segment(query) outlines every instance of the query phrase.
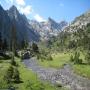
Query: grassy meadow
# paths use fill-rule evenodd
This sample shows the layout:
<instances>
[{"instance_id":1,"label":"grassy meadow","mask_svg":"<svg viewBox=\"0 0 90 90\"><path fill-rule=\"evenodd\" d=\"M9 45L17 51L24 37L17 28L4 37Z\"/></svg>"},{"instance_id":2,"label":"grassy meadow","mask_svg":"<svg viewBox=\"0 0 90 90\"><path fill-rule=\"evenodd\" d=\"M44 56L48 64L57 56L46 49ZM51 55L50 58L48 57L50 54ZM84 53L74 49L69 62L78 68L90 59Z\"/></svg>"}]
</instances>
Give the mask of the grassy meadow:
<instances>
[{"instance_id":1,"label":"grassy meadow","mask_svg":"<svg viewBox=\"0 0 90 90\"><path fill-rule=\"evenodd\" d=\"M16 58L16 62L18 63L18 68L20 75L21 82L19 83L12 83L10 84L16 88L15 90L67 90L67 89L62 87L60 88L57 87L52 85L48 82L44 82L40 81L36 74L29 69L27 69L24 65L20 60L21 59ZM1 60L0 63L0 89L2 90L3 89L7 89L8 85L9 86L4 80L4 76L6 73L6 72L10 65L10 60L6 60L5 62L5 60Z\"/></svg>"},{"instance_id":2,"label":"grassy meadow","mask_svg":"<svg viewBox=\"0 0 90 90\"><path fill-rule=\"evenodd\" d=\"M77 74L87 78L90 78L90 65L84 64L74 64L71 62L70 61L70 56L75 52L68 52L64 53L56 53L52 54L52 56L53 60L45 60L41 59L39 60L39 64L47 68L51 67L56 68L62 68L64 64L72 64L74 72ZM80 59L82 59L84 63L86 63L85 58L85 53L80 52Z\"/></svg>"}]
</instances>

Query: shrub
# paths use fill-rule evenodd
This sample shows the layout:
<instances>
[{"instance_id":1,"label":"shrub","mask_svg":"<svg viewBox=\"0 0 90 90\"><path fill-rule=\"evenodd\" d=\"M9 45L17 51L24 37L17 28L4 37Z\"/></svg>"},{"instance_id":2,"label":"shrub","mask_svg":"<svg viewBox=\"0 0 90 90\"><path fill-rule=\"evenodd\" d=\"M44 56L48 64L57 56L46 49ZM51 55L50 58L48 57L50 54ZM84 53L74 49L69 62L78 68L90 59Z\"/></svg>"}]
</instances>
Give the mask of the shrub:
<instances>
[{"instance_id":1,"label":"shrub","mask_svg":"<svg viewBox=\"0 0 90 90\"><path fill-rule=\"evenodd\" d=\"M7 84L6 80L2 79L0 79L0 89L3 90L6 88L8 88L8 84Z\"/></svg>"},{"instance_id":2,"label":"shrub","mask_svg":"<svg viewBox=\"0 0 90 90\"><path fill-rule=\"evenodd\" d=\"M75 64L81 64L82 63L82 59L79 59L80 55L80 53L79 52L75 52L74 61Z\"/></svg>"},{"instance_id":3,"label":"shrub","mask_svg":"<svg viewBox=\"0 0 90 90\"><path fill-rule=\"evenodd\" d=\"M17 66L17 64L15 60L11 60L11 65L16 66Z\"/></svg>"},{"instance_id":4,"label":"shrub","mask_svg":"<svg viewBox=\"0 0 90 90\"><path fill-rule=\"evenodd\" d=\"M20 81L20 77L19 72L17 68L14 68L13 76L14 82L19 83Z\"/></svg>"},{"instance_id":5,"label":"shrub","mask_svg":"<svg viewBox=\"0 0 90 90\"><path fill-rule=\"evenodd\" d=\"M4 60L4 57L0 56L0 60Z\"/></svg>"},{"instance_id":6,"label":"shrub","mask_svg":"<svg viewBox=\"0 0 90 90\"><path fill-rule=\"evenodd\" d=\"M5 79L7 83L10 83L12 80L14 69L12 66L10 66L7 71L5 77L4 75L4 79Z\"/></svg>"},{"instance_id":7,"label":"shrub","mask_svg":"<svg viewBox=\"0 0 90 90\"><path fill-rule=\"evenodd\" d=\"M74 60L73 55L70 56L70 61L73 62Z\"/></svg>"},{"instance_id":8,"label":"shrub","mask_svg":"<svg viewBox=\"0 0 90 90\"><path fill-rule=\"evenodd\" d=\"M17 51L15 51L15 56L19 58L20 57Z\"/></svg>"},{"instance_id":9,"label":"shrub","mask_svg":"<svg viewBox=\"0 0 90 90\"><path fill-rule=\"evenodd\" d=\"M78 60L78 64L82 64L82 61L84 60L80 59Z\"/></svg>"},{"instance_id":10,"label":"shrub","mask_svg":"<svg viewBox=\"0 0 90 90\"><path fill-rule=\"evenodd\" d=\"M39 81L34 82L30 81L28 81L25 86L27 89L28 90L45 90L45 87L42 82L41 84Z\"/></svg>"},{"instance_id":11,"label":"shrub","mask_svg":"<svg viewBox=\"0 0 90 90\"><path fill-rule=\"evenodd\" d=\"M62 85L60 81L56 81L56 86L58 87L62 87Z\"/></svg>"},{"instance_id":12,"label":"shrub","mask_svg":"<svg viewBox=\"0 0 90 90\"><path fill-rule=\"evenodd\" d=\"M89 65L90 63L90 52L88 51L85 57L86 60Z\"/></svg>"},{"instance_id":13,"label":"shrub","mask_svg":"<svg viewBox=\"0 0 90 90\"><path fill-rule=\"evenodd\" d=\"M75 52L74 56L71 55L70 60L71 61L75 63L76 64L82 64L82 59L78 58L80 57L80 53L79 52Z\"/></svg>"},{"instance_id":14,"label":"shrub","mask_svg":"<svg viewBox=\"0 0 90 90\"><path fill-rule=\"evenodd\" d=\"M32 46L32 51L35 53L39 53L39 49L36 43L33 43Z\"/></svg>"},{"instance_id":15,"label":"shrub","mask_svg":"<svg viewBox=\"0 0 90 90\"><path fill-rule=\"evenodd\" d=\"M10 66L7 71L4 77L4 81L5 79L7 83L11 83L13 81L17 83L20 82L20 78L18 69L12 66Z\"/></svg>"},{"instance_id":16,"label":"shrub","mask_svg":"<svg viewBox=\"0 0 90 90\"><path fill-rule=\"evenodd\" d=\"M48 60L52 61L53 59L51 55L47 55L47 60Z\"/></svg>"},{"instance_id":17,"label":"shrub","mask_svg":"<svg viewBox=\"0 0 90 90\"><path fill-rule=\"evenodd\" d=\"M1 54L0 55L0 60L6 60L11 59L11 56L4 53L3 53Z\"/></svg>"},{"instance_id":18,"label":"shrub","mask_svg":"<svg viewBox=\"0 0 90 90\"><path fill-rule=\"evenodd\" d=\"M11 56L10 55L6 55L5 53L4 58L5 60L10 59L11 59Z\"/></svg>"}]
</instances>

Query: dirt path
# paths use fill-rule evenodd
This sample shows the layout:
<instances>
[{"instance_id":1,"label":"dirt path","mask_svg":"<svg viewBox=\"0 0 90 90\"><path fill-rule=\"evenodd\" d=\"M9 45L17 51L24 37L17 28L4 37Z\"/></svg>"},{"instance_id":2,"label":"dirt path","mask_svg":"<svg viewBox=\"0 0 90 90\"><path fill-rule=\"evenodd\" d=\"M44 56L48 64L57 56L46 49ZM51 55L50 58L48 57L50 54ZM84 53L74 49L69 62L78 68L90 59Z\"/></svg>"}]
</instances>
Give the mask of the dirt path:
<instances>
[{"instance_id":1,"label":"dirt path","mask_svg":"<svg viewBox=\"0 0 90 90\"><path fill-rule=\"evenodd\" d=\"M47 68L45 68L37 64L37 60L34 58L33 58L29 60L24 60L24 65L25 63L26 67L30 69L36 73L37 73L38 77L42 80L47 80L54 84L56 84L58 82L59 84L59 82L64 86L70 88L72 90L90 90L90 80L87 79L77 75L73 73L73 71L70 65L66 65L61 69Z\"/></svg>"}]
</instances>

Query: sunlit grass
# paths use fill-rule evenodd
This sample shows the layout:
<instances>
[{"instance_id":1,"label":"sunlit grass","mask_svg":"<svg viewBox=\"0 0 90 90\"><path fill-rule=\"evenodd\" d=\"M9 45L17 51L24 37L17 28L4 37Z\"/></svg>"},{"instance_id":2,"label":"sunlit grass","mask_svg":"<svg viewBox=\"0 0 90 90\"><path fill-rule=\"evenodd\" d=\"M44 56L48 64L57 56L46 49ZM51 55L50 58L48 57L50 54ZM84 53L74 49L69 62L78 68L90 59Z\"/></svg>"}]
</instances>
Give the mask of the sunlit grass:
<instances>
[{"instance_id":1,"label":"sunlit grass","mask_svg":"<svg viewBox=\"0 0 90 90\"><path fill-rule=\"evenodd\" d=\"M23 82L16 84L15 83L13 84L17 89L18 90L28 90L28 88L26 87L28 83L28 81L29 81L35 84L35 86L40 84L38 83L43 83L43 84L45 88L45 90L66 90L68 89L64 88L63 87L58 89L58 88L52 85L48 82L44 81L43 82L39 80L39 79L36 74L29 69L26 68L22 62L20 62L20 59L16 58L16 62L18 63L18 67L20 75L21 81ZM10 60L4 61L3 59L2 62L0 64L0 81L3 80L4 76L6 73L6 71L10 65ZM7 83L3 83L1 84L5 84L4 87L6 85L6 84ZM37 88L36 86L36 90L40 90Z\"/></svg>"},{"instance_id":2,"label":"sunlit grass","mask_svg":"<svg viewBox=\"0 0 90 90\"><path fill-rule=\"evenodd\" d=\"M15 83L15 87L19 87L18 88L17 90L28 90L28 88L26 87L28 83L29 80L31 83L35 83L37 86L40 82L41 84L41 82L35 73L31 71L31 70L26 68L24 64L21 62L20 61L18 58L17 62L19 65L18 70L19 68L20 76L22 83L16 84ZM55 87L51 86L50 84L45 82L46 83L42 83L45 85L45 90L56 90ZM38 90L37 88L36 90Z\"/></svg>"},{"instance_id":3,"label":"sunlit grass","mask_svg":"<svg viewBox=\"0 0 90 90\"><path fill-rule=\"evenodd\" d=\"M86 77L90 79L90 65L74 65L73 68L75 73L76 73L82 76Z\"/></svg>"},{"instance_id":4,"label":"sunlit grass","mask_svg":"<svg viewBox=\"0 0 90 90\"><path fill-rule=\"evenodd\" d=\"M69 60L70 58L71 53L59 53L55 54L56 53L52 54L53 60L52 61L50 60L39 60L39 64L45 67L49 67L58 68L62 67L63 65L69 63L71 61Z\"/></svg>"},{"instance_id":5,"label":"sunlit grass","mask_svg":"<svg viewBox=\"0 0 90 90\"><path fill-rule=\"evenodd\" d=\"M57 53L52 54L53 60L52 61L48 60L39 60L39 64L45 67L50 68L48 67L58 68L62 67L64 64L68 64L69 63L70 64L71 63L73 67L74 72L79 75L83 76L87 78L90 78L90 65L78 64L72 64L72 62L70 62L70 57L72 53L72 56L74 52L70 53L71 52L67 53L69 52L65 53L59 53L55 54ZM85 54L81 52L80 53L80 59L84 60L83 61L83 63L87 62L85 60Z\"/></svg>"}]
</instances>

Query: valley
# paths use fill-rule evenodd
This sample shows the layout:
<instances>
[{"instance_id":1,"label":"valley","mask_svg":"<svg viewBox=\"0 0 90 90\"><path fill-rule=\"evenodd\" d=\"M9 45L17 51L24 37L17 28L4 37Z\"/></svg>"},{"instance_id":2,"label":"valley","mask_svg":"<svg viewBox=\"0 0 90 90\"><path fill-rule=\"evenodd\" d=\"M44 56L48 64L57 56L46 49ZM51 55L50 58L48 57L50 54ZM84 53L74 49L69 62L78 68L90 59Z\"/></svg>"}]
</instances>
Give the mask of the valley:
<instances>
[{"instance_id":1,"label":"valley","mask_svg":"<svg viewBox=\"0 0 90 90\"><path fill-rule=\"evenodd\" d=\"M20 12L17 6L13 5L8 9L4 9L0 4L0 90L90 90L90 10L86 11L82 14L74 19L70 23L64 20L60 21L57 21L50 17L46 18L48 19L41 22L33 19L32 20L27 18L27 14L26 16ZM40 16L39 19L41 19Z\"/></svg>"}]
</instances>

